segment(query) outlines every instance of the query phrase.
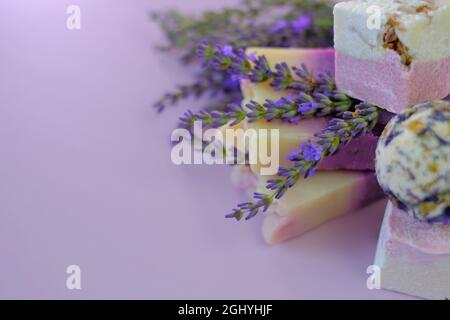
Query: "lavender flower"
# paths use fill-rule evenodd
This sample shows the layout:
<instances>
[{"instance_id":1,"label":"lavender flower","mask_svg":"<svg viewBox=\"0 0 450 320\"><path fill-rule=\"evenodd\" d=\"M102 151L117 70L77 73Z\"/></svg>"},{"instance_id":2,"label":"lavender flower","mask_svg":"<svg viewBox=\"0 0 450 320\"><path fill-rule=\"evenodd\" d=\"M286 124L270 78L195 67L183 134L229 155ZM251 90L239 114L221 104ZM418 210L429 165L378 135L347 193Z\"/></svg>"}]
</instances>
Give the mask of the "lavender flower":
<instances>
[{"instance_id":1,"label":"lavender flower","mask_svg":"<svg viewBox=\"0 0 450 320\"><path fill-rule=\"evenodd\" d=\"M248 59L252 62L256 63L257 59L256 54L256 52L252 52L248 54L247 55Z\"/></svg>"},{"instance_id":2,"label":"lavender flower","mask_svg":"<svg viewBox=\"0 0 450 320\"><path fill-rule=\"evenodd\" d=\"M232 46L226 45L228 46L224 46L222 50L222 53L224 56L231 57L233 56L233 50Z\"/></svg>"},{"instance_id":3,"label":"lavender flower","mask_svg":"<svg viewBox=\"0 0 450 320\"><path fill-rule=\"evenodd\" d=\"M253 68L251 68L248 77L252 82L256 83L265 81L270 78L272 77L272 72L265 56L261 56L257 57L254 56L248 59L253 62Z\"/></svg>"},{"instance_id":4,"label":"lavender flower","mask_svg":"<svg viewBox=\"0 0 450 320\"><path fill-rule=\"evenodd\" d=\"M285 19L281 19L272 27L271 32L273 33L277 33L287 28L288 26L288 24L286 20Z\"/></svg>"},{"instance_id":5,"label":"lavender flower","mask_svg":"<svg viewBox=\"0 0 450 320\"><path fill-rule=\"evenodd\" d=\"M320 146L311 142L303 143L300 147L300 152L303 156L306 161L309 162L315 162L320 160L323 150L324 149Z\"/></svg>"},{"instance_id":6,"label":"lavender flower","mask_svg":"<svg viewBox=\"0 0 450 320\"><path fill-rule=\"evenodd\" d=\"M311 111L312 110L317 109L318 106L316 102L312 101L306 101L308 102L303 102L298 105L298 107L297 111L300 113L307 113Z\"/></svg>"},{"instance_id":7,"label":"lavender flower","mask_svg":"<svg viewBox=\"0 0 450 320\"><path fill-rule=\"evenodd\" d=\"M299 33L307 29L311 26L312 20L310 16L308 15L302 15L297 19L291 22L291 25L295 32Z\"/></svg>"}]
</instances>

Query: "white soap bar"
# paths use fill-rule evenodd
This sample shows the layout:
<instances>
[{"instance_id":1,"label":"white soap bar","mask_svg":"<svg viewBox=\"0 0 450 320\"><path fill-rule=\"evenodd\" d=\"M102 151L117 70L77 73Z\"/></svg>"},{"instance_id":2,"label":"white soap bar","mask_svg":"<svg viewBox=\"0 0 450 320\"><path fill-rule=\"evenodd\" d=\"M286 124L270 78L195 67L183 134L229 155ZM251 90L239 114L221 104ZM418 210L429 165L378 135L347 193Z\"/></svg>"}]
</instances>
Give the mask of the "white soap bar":
<instances>
[{"instance_id":1,"label":"white soap bar","mask_svg":"<svg viewBox=\"0 0 450 320\"><path fill-rule=\"evenodd\" d=\"M373 60L382 59L387 50L384 46L385 35L391 25L395 27L396 33L399 39L408 51L415 61L433 61L445 58L450 55L449 35L450 25L450 0L358 0L342 2L334 6L334 13L335 23L334 27L335 41L335 49L340 52L356 58Z\"/></svg>"}]
</instances>

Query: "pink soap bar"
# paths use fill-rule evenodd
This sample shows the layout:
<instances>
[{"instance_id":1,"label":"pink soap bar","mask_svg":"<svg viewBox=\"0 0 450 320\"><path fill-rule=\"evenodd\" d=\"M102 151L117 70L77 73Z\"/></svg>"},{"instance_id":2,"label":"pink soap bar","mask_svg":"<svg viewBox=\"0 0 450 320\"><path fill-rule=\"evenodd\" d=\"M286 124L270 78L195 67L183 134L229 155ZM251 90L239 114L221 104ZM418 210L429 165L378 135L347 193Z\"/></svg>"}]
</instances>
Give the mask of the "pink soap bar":
<instances>
[{"instance_id":1,"label":"pink soap bar","mask_svg":"<svg viewBox=\"0 0 450 320\"><path fill-rule=\"evenodd\" d=\"M444 99L450 93L450 57L441 60L426 62L419 62L413 61L409 67L405 67L401 62L400 56L394 51L388 51L382 60L369 60L356 58L336 50L336 65L336 82L339 89L344 91L355 98L372 103L393 113L400 113L408 106L432 100Z\"/></svg>"},{"instance_id":2,"label":"pink soap bar","mask_svg":"<svg viewBox=\"0 0 450 320\"><path fill-rule=\"evenodd\" d=\"M382 288L400 292L419 297L431 299L450 299L450 225L438 224L431 224L419 221L389 203L387 207L380 235L375 261L375 265L379 266L381 270L381 284Z\"/></svg>"}]
</instances>

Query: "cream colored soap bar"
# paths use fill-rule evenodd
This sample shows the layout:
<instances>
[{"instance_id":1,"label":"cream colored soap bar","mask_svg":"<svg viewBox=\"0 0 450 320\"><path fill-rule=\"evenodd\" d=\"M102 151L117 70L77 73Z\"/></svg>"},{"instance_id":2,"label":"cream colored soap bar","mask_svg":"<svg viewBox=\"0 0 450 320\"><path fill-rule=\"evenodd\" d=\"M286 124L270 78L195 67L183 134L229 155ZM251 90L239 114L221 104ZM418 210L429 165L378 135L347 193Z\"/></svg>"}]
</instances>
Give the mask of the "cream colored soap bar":
<instances>
[{"instance_id":1,"label":"cream colored soap bar","mask_svg":"<svg viewBox=\"0 0 450 320\"><path fill-rule=\"evenodd\" d=\"M333 172L318 172L313 176L299 182L285 194L283 198L269 208L265 216L262 229L265 240L270 244L278 243L298 236L332 219L362 208L372 202L383 197L383 193L378 186L374 172L361 172L335 171ZM265 187L268 177L260 177L258 190L266 193Z\"/></svg>"}]
</instances>

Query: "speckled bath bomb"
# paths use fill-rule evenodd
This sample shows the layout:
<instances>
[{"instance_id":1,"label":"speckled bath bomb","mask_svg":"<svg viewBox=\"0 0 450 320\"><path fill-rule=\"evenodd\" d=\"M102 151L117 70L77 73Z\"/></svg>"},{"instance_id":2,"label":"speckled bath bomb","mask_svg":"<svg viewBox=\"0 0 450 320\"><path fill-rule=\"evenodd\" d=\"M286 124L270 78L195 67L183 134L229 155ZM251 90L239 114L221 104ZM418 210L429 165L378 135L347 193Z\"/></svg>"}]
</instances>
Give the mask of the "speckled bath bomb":
<instances>
[{"instance_id":1,"label":"speckled bath bomb","mask_svg":"<svg viewBox=\"0 0 450 320\"><path fill-rule=\"evenodd\" d=\"M401 209L407 212L416 218L425 221L439 223L450 223L450 102L444 101L434 101L428 103L420 104L409 108L404 112L394 117L387 125L378 143L376 154L376 172L380 185L393 202Z\"/></svg>"}]
</instances>

